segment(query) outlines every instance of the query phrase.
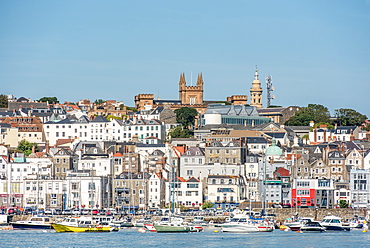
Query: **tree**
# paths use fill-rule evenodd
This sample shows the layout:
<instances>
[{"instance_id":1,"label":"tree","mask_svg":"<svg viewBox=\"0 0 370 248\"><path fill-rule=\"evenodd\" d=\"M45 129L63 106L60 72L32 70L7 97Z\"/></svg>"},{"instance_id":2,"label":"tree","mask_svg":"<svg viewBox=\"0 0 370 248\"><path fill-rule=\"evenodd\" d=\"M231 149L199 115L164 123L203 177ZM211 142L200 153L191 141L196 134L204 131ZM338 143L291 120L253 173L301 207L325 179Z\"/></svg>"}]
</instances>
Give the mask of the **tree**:
<instances>
[{"instance_id":1,"label":"tree","mask_svg":"<svg viewBox=\"0 0 370 248\"><path fill-rule=\"evenodd\" d=\"M312 126L314 127L311 127L310 131L313 131L315 127L319 128L323 125L324 125L328 128L326 129L334 129L334 125L333 125L329 123L319 122L320 123L316 123Z\"/></svg>"},{"instance_id":2,"label":"tree","mask_svg":"<svg viewBox=\"0 0 370 248\"><path fill-rule=\"evenodd\" d=\"M207 201L203 203L202 208L203 209L211 208L215 205L211 202L209 201Z\"/></svg>"},{"instance_id":3,"label":"tree","mask_svg":"<svg viewBox=\"0 0 370 248\"><path fill-rule=\"evenodd\" d=\"M0 97L0 108L8 108L8 97L5 95L1 94Z\"/></svg>"},{"instance_id":4,"label":"tree","mask_svg":"<svg viewBox=\"0 0 370 248\"><path fill-rule=\"evenodd\" d=\"M35 151L39 151L38 145L35 143L31 143L26 140L22 140L19 144L17 148L17 150L19 150L23 152L26 156L29 156L32 152L32 147L35 147Z\"/></svg>"},{"instance_id":5,"label":"tree","mask_svg":"<svg viewBox=\"0 0 370 248\"><path fill-rule=\"evenodd\" d=\"M174 111L176 115L176 121L182 125L184 127L182 128L190 129L194 127L196 117L198 114L197 110L193 108L185 107L181 107L183 108L177 109Z\"/></svg>"},{"instance_id":6,"label":"tree","mask_svg":"<svg viewBox=\"0 0 370 248\"><path fill-rule=\"evenodd\" d=\"M110 121L113 119L120 120L122 120L122 117L112 116L114 115L110 115L106 116L106 119Z\"/></svg>"},{"instance_id":7,"label":"tree","mask_svg":"<svg viewBox=\"0 0 370 248\"><path fill-rule=\"evenodd\" d=\"M285 122L285 125L290 126L308 126L310 123L310 121L314 121L316 123L331 123L330 118L330 113L327 107L324 106L319 104L308 104L308 106L307 107L303 107L298 111L290 119Z\"/></svg>"},{"instance_id":8,"label":"tree","mask_svg":"<svg viewBox=\"0 0 370 248\"><path fill-rule=\"evenodd\" d=\"M302 136L302 139L305 140L305 144L307 145L307 142L309 138L309 136L310 135L306 134Z\"/></svg>"},{"instance_id":9,"label":"tree","mask_svg":"<svg viewBox=\"0 0 370 248\"><path fill-rule=\"evenodd\" d=\"M224 103L226 105L231 105L231 103L227 101L218 101L215 103Z\"/></svg>"},{"instance_id":10,"label":"tree","mask_svg":"<svg viewBox=\"0 0 370 248\"><path fill-rule=\"evenodd\" d=\"M193 136L191 132L187 129L182 127L183 126L178 126L176 127L171 129L168 134L171 138L188 138Z\"/></svg>"},{"instance_id":11,"label":"tree","mask_svg":"<svg viewBox=\"0 0 370 248\"><path fill-rule=\"evenodd\" d=\"M133 107L126 107L126 109L127 111L138 112L137 108Z\"/></svg>"},{"instance_id":12,"label":"tree","mask_svg":"<svg viewBox=\"0 0 370 248\"><path fill-rule=\"evenodd\" d=\"M363 115L356 111L352 109L346 109L340 108L342 109L336 109L334 114L337 119L337 121L338 125L343 126L359 126L367 119L367 115Z\"/></svg>"},{"instance_id":13,"label":"tree","mask_svg":"<svg viewBox=\"0 0 370 248\"><path fill-rule=\"evenodd\" d=\"M57 98L58 97L43 97L37 101L42 102L55 103L59 103L59 102Z\"/></svg>"},{"instance_id":14,"label":"tree","mask_svg":"<svg viewBox=\"0 0 370 248\"><path fill-rule=\"evenodd\" d=\"M101 99L97 99L93 102L97 105L100 105L104 103L105 101Z\"/></svg>"},{"instance_id":15,"label":"tree","mask_svg":"<svg viewBox=\"0 0 370 248\"><path fill-rule=\"evenodd\" d=\"M339 203L339 207L342 208L348 208L349 205L347 201L343 200L340 200Z\"/></svg>"}]
</instances>

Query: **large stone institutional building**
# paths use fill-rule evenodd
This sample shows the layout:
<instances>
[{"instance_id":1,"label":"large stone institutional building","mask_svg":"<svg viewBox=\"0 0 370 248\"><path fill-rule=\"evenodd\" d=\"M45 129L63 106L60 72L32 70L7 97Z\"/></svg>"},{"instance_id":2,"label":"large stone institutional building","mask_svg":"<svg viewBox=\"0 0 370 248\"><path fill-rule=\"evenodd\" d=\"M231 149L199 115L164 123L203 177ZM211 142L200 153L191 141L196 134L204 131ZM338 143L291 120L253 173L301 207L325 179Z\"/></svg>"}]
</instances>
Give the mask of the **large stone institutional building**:
<instances>
[{"instance_id":1,"label":"large stone institutional building","mask_svg":"<svg viewBox=\"0 0 370 248\"><path fill-rule=\"evenodd\" d=\"M174 110L183 107L191 107L197 109L199 112L204 113L206 108L207 108L208 104L214 103L217 101L204 101L203 97L204 87L204 83L202 73L199 72L197 82L195 86L190 86L186 85L185 74L181 72L179 83L179 100L154 100L154 94L139 94L135 96L135 105L138 110L144 109L148 106L155 107L162 106L168 104L170 108ZM251 106L262 107L262 90L260 81L258 79L258 70L256 70L255 77L254 81L252 83L252 87L250 91L251 95ZM234 105L246 105L248 100L248 95L233 95L228 97L227 97L226 101ZM219 102L225 100L220 100Z\"/></svg>"},{"instance_id":2,"label":"large stone institutional building","mask_svg":"<svg viewBox=\"0 0 370 248\"><path fill-rule=\"evenodd\" d=\"M194 108L201 114L205 114L207 109L212 104L224 102L237 106L242 105L248 105L248 95L233 95L226 98L226 101L222 100L216 101L206 101L203 99L204 87L204 83L202 73L198 74L197 82L195 86L186 86L185 73L181 73L179 83L179 100L154 100L154 94L139 94L135 96L135 104L137 109L140 110L149 109L159 107L168 106L170 109L175 110L184 107L189 107ZM262 92L263 92L259 78L258 69L256 68L250 91L250 107L254 107L258 110L258 115L268 118L277 123L283 123L292 116L300 109L296 107L263 108L263 103ZM226 115L233 115L229 111Z\"/></svg>"}]
</instances>

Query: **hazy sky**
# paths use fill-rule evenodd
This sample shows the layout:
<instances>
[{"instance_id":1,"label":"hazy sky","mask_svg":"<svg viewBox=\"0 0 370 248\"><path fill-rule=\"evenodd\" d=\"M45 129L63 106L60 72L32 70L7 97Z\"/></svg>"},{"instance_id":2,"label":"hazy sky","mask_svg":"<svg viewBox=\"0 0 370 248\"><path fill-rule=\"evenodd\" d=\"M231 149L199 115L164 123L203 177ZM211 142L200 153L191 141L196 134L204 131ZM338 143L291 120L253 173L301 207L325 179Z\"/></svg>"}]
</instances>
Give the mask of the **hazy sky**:
<instances>
[{"instance_id":1,"label":"hazy sky","mask_svg":"<svg viewBox=\"0 0 370 248\"><path fill-rule=\"evenodd\" d=\"M271 104L286 106L292 105L305 106L311 102L327 106L332 113L339 108L352 108L370 117L369 101L370 85L370 0L323 0L219 1L158 1L89 0L83 1L36 1L11 1L1 0L0 5L0 93L35 99L45 96L55 96L61 101L77 101L81 99L116 99L130 106L134 105L134 96L140 93L151 93L162 99L177 100L180 73L184 72L188 85L195 84L198 73L202 72L204 81L204 100L226 100L226 96L248 94L254 77L255 64L258 66L261 81L264 91L264 106L266 106L266 91L265 76L272 75L276 98Z\"/></svg>"}]
</instances>

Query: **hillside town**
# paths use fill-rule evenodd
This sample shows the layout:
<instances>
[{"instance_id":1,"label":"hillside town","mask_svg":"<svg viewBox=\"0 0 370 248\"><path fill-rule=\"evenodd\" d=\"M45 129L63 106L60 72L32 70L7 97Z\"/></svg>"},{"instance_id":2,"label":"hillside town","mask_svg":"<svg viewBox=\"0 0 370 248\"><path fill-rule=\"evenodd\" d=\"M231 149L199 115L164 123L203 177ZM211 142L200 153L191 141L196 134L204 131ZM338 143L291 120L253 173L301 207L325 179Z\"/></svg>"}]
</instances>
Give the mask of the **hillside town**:
<instances>
[{"instance_id":1,"label":"hillside town","mask_svg":"<svg viewBox=\"0 0 370 248\"><path fill-rule=\"evenodd\" d=\"M249 95L233 95L219 101L207 101L203 99L203 76L199 73L196 86L187 86L184 73L179 76L179 100L155 99L154 94L141 93L134 97L135 107L129 107L115 100L97 101L84 100L63 103L32 100L28 98L8 95L7 107L0 110L0 208L5 212L11 210L51 210L55 211L93 209L113 209L123 211L146 211L167 208L172 204L179 210L201 209L207 207L226 210L243 204L257 207L270 206L282 208L365 208L370 207L370 132L365 129L367 120L362 124L352 126L347 123L323 124L311 119L307 125L289 125L289 120L302 110L300 106L271 106L271 86L267 91L268 104L264 108L262 101L262 88L256 68ZM196 117L185 124L180 122L179 113L185 109L193 109ZM191 130L191 137L178 137L173 130Z\"/></svg>"}]
</instances>

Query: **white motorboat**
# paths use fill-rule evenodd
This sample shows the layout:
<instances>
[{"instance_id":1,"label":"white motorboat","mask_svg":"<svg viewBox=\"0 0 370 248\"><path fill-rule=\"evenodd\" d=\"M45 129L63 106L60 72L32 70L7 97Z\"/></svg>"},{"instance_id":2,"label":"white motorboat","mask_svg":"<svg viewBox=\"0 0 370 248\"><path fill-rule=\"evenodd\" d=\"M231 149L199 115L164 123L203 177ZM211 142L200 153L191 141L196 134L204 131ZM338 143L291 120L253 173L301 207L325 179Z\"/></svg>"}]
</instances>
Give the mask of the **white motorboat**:
<instances>
[{"instance_id":1,"label":"white motorboat","mask_svg":"<svg viewBox=\"0 0 370 248\"><path fill-rule=\"evenodd\" d=\"M334 216L330 215L332 216L326 216L320 223L322 226L326 228L326 231L349 231L352 229L348 226L344 226L342 222L340 217Z\"/></svg>"},{"instance_id":2,"label":"white motorboat","mask_svg":"<svg viewBox=\"0 0 370 248\"><path fill-rule=\"evenodd\" d=\"M237 214L228 222L218 225L221 227L221 231L226 232L244 233L255 232L262 232L273 231L274 229L273 225L269 223L262 219L251 219L249 216L241 214Z\"/></svg>"}]
</instances>

